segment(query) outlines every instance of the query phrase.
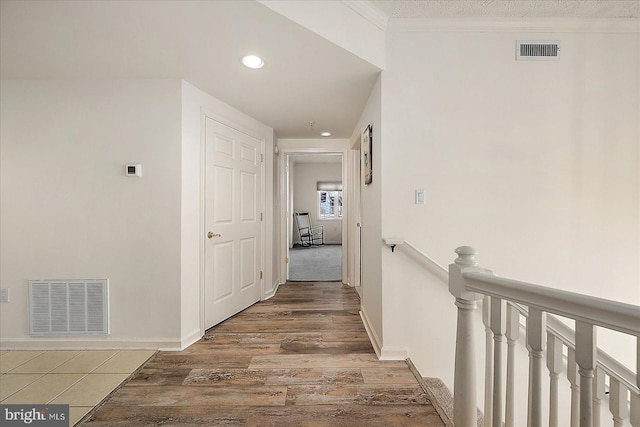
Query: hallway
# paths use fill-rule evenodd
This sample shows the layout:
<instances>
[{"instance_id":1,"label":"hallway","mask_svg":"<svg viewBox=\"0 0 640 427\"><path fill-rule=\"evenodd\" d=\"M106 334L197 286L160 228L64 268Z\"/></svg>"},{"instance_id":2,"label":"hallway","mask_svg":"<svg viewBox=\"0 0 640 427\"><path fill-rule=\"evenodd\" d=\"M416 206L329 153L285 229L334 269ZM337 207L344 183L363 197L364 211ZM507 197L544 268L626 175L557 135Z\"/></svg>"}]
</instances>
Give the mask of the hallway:
<instances>
[{"instance_id":1,"label":"hallway","mask_svg":"<svg viewBox=\"0 0 640 427\"><path fill-rule=\"evenodd\" d=\"M281 286L273 298L255 305L208 331L202 339L182 352L160 352L124 386L115 392L83 425L91 426L176 425L235 425L392 426L443 426L440 418L404 361L378 361L369 341L359 315L359 299L354 290L341 283L290 283Z\"/></svg>"}]
</instances>

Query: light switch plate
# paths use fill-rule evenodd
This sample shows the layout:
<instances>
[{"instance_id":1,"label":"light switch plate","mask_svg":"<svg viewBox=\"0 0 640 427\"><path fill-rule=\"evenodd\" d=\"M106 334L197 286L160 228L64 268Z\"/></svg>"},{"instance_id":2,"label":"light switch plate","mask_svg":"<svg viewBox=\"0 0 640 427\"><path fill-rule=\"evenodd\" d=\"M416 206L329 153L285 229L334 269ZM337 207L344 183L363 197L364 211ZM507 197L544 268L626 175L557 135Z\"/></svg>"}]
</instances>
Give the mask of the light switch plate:
<instances>
[{"instance_id":1,"label":"light switch plate","mask_svg":"<svg viewBox=\"0 0 640 427\"><path fill-rule=\"evenodd\" d=\"M9 289L7 288L2 288L4 289L0 289L0 303L8 303L9 301Z\"/></svg>"},{"instance_id":2,"label":"light switch plate","mask_svg":"<svg viewBox=\"0 0 640 427\"><path fill-rule=\"evenodd\" d=\"M424 204L425 202L425 190L423 189L416 189L415 192L415 204Z\"/></svg>"}]
</instances>

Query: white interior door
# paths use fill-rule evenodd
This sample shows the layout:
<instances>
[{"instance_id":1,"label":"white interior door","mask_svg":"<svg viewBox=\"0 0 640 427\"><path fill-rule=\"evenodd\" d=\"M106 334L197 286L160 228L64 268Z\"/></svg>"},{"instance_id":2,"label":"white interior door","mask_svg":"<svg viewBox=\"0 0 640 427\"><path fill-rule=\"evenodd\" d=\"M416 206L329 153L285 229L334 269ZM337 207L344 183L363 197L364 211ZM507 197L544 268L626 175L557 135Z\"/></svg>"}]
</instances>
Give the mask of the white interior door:
<instances>
[{"instance_id":1,"label":"white interior door","mask_svg":"<svg viewBox=\"0 0 640 427\"><path fill-rule=\"evenodd\" d=\"M205 203L204 298L205 328L210 328L258 301L261 294L261 265L262 259L261 210L260 205L262 186L261 142L256 139L207 117L205 121L205 163Z\"/></svg>"}]
</instances>

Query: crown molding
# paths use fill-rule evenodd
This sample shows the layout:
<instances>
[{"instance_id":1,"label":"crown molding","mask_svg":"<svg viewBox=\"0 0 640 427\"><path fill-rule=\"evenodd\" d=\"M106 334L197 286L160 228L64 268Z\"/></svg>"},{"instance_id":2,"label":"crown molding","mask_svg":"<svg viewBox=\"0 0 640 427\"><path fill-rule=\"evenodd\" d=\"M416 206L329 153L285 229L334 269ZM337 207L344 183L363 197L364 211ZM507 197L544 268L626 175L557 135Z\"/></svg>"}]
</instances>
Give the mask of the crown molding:
<instances>
[{"instance_id":1,"label":"crown molding","mask_svg":"<svg viewBox=\"0 0 640 427\"><path fill-rule=\"evenodd\" d=\"M387 25L389 21L389 17L383 12L367 0L342 0L342 3L375 26L383 31L387 31Z\"/></svg>"},{"instance_id":2,"label":"crown molding","mask_svg":"<svg viewBox=\"0 0 640 427\"><path fill-rule=\"evenodd\" d=\"M390 19L387 26L387 31L402 32L456 31L465 32L469 31L494 32L542 32L571 33L640 33L640 19L571 19L565 18L551 19L547 18L543 19L512 19L508 18L500 19L474 18L447 18L417 19L406 18L402 19Z\"/></svg>"}]
</instances>

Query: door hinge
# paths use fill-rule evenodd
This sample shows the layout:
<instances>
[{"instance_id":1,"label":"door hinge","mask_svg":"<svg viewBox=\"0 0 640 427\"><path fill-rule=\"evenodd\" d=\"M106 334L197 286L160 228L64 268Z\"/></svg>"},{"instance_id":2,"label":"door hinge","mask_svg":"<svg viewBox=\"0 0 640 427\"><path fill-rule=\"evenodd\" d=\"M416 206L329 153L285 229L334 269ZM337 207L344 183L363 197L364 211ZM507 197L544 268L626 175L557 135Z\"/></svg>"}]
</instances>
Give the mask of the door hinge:
<instances>
[{"instance_id":1,"label":"door hinge","mask_svg":"<svg viewBox=\"0 0 640 427\"><path fill-rule=\"evenodd\" d=\"M260 271L260 279L263 279L263 271Z\"/></svg>"},{"instance_id":2,"label":"door hinge","mask_svg":"<svg viewBox=\"0 0 640 427\"><path fill-rule=\"evenodd\" d=\"M289 263L289 259L290 258L286 257L285 262L287 265Z\"/></svg>"},{"instance_id":3,"label":"door hinge","mask_svg":"<svg viewBox=\"0 0 640 427\"><path fill-rule=\"evenodd\" d=\"M261 163L262 162L264 162L264 154L260 154Z\"/></svg>"},{"instance_id":4,"label":"door hinge","mask_svg":"<svg viewBox=\"0 0 640 427\"><path fill-rule=\"evenodd\" d=\"M263 213L260 213L260 221L263 221Z\"/></svg>"}]
</instances>

